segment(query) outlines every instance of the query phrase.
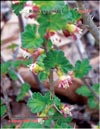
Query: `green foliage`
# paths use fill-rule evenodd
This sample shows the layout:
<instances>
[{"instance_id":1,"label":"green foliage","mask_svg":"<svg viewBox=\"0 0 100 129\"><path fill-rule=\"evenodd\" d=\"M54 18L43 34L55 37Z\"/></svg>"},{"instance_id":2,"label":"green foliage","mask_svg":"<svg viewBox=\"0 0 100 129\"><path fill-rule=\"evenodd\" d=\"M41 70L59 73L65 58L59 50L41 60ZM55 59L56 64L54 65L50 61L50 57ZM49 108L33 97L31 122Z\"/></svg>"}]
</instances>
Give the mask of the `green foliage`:
<instances>
[{"instance_id":1,"label":"green foliage","mask_svg":"<svg viewBox=\"0 0 100 129\"><path fill-rule=\"evenodd\" d=\"M40 6L41 11L44 11L49 12L55 10L61 10L64 6L64 2L62 1L47 1L49 2L45 1L40 2L42 1L35 1L36 4Z\"/></svg>"},{"instance_id":2,"label":"green foliage","mask_svg":"<svg viewBox=\"0 0 100 129\"><path fill-rule=\"evenodd\" d=\"M1 105L0 108L1 109L0 113L0 117L1 117L5 114L7 110L5 105Z\"/></svg>"},{"instance_id":3,"label":"green foliage","mask_svg":"<svg viewBox=\"0 0 100 129\"><path fill-rule=\"evenodd\" d=\"M43 81L47 79L48 77L48 75L47 71L43 71L45 72L39 72L39 75L38 76L41 81Z\"/></svg>"},{"instance_id":4,"label":"green foliage","mask_svg":"<svg viewBox=\"0 0 100 129\"><path fill-rule=\"evenodd\" d=\"M6 48L13 50L18 46L18 45L14 43L10 45Z\"/></svg>"},{"instance_id":5,"label":"green foliage","mask_svg":"<svg viewBox=\"0 0 100 129\"><path fill-rule=\"evenodd\" d=\"M55 101L51 100L50 99L50 93L46 93L43 97L41 93L33 93L33 94L32 98L29 99L27 104L29 108L30 108L33 113L38 113L44 110L45 110L46 106L51 105L54 103L57 105L61 104L60 103L60 101L55 95L54 100Z\"/></svg>"},{"instance_id":6,"label":"green foliage","mask_svg":"<svg viewBox=\"0 0 100 129\"><path fill-rule=\"evenodd\" d=\"M34 62L33 61L32 59L28 59L26 60L16 60L11 62L12 66L17 69L18 68L21 66L26 66Z\"/></svg>"},{"instance_id":7,"label":"green foliage","mask_svg":"<svg viewBox=\"0 0 100 129\"><path fill-rule=\"evenodd\" d=\"M18 79L17 76L13 70L11 70L8 72L11 79L13 80L17 80Z\"/></svg>"},{"instance_id":8,"label":"green foliage","mask_svg":"<svg viewBox=\"0 0 100 129\"><path fill-rule=\"evenodd\" d=\"M78 19L79 20L81 18L81 14L79 13L78 12L76 9L71 9L67 4L63 9L63 15L65 19L66 17L66 23L76 23Z\"/></svg>"},{"instance_id":9,"label":"green foliage","mask_svg":"<svg viewBox=\"0 0 100 129\"><path fill-rule=\"evenodd\" d=\"M45 119L44 123L43 123L46 128L50 128L52 124L52 120L53 122L52 118L50 118L46 120Z\"/></svg>"},{"instance_id":10,"label":"green foliage","mask_svg":"<svg viewBox=\"0 0 100 129\"><path fill-rule=\"evenodd\" d=\"M97 104L98 104L96 100L95 101L95 96L93 96L93 95L89 89L85 86L82 86L76 90L76 93L80 95L88 97L88 104L90 108L96 108ZM99 89L100 83L93 85L92 87L95 92L99 95Z\"/></svg>"},{"instance_id":11,"label":"green foliage","mask_svg":"<svg viewBox=\"0 0 100 129\"><path fill-rule=\"evenodd\" d=\"M39 72L38 76L41 81L43 81L47 79L49 74L49 71L45 70L41 72ZM46 56L46 54L43 54L40 56L39 57L37 60L37 64L42 67L44 68L44 64L43 61Z\"/></svg>"},{"instance_id":12,"label":"green foliage","mask_svg":"<svg viewBox=\"0 0 100 129\"><path fill-rule=\"evenodd\" d=\"M66 118L62 115L59 113L57 111L53 117L54 121L55 121L55 125L54 128L72 128L72 126L70 126L70 124L72 121L72 117L69 117L69 116Z\"/></svg>"},{"instance_id":13,"label":"green foliage","mask_svg":"<svg viewBox=\"0 0 100 129\"><path fill-rule=\"evenodd\" d=\"M36 37L36 26L31 25L27 25L25 28L25 31L23 32L21 37L22 41L22 47L25 48L34 48L32 49L36 48L41 47L43 43L43 39L39 36L40 37Z\"/></svg>"},{"instance_id":14,"label":"green foliage","mask_svg":"<svg viewBox=\"0 0 100 129\"><path fill-rule=\"evenodd\" d=\"M12 4L12 9L13 9L15 14L18 15L20 14L20 12L23 8L26 1L24 0L25 1L21 1L21 3L16 5L17 4Z\"/></svg>"},{"instance_id":15,"label":"green foliage","mask_svg":"<svg viewBox=\"0 0 100 129\"><path fill-rule=\"evenodd\" d=\"M89 60L88 59L84 59L81 61L77 61L75 65L74 72L76 77L81 78L88 74L91 69L91 67L89 63Z\"/></svg>"},{"instance_id":16,"label":"green foliage","mask_svg":"<svg viewBox=\"0 0 100 129\"><path fill-rule=\"evenodd\" d=\"M21 88L20 93L17 97L17 101L19 101L23 99L23 98L30 89L30 85L27 83L23 83L25 84L22 84Z\"/></svg>"},{"instance_id":17,"label":"green foliage","mask_svg":"<svg viewBox=\"0 0 100 129\"><path fill-rule=\"evenodd\" d=\"M97 101L95 100L93 96L91 97L89 97L88 100L88 104L91 109L92 109L96 108L97 104Z\"/></svg>"},{"instance_id":18,"label":"green foliage","mask_svg":"<svg viewBox=\"0 0 100 129\"><path fill-rule=\"evenodd\" d=\"M9 66L10 68L11 62L9 61L7 62L5 62L1 64L1 74L6 74L8 71Z\"/></svg>"},{"instance_id":19,"label":"green foliage","mask_svg":"<svg viewBox=\"0 0 100 129\"><path fill-rule=\"evenodd\" d=\"M21 129L24 128L42 128L41 124L32 122L25 122L27 123L23 123L21 127L20 126Z\"/></svg>"},{"instance_id":20,"label":"green foliage","mask_svg":"<svg viewBox=\"0 0 100 129\"><path fill-rule=\"evenodd\" d=\"M76 93L80 95L89 97L91 94L91 92L86 86L82 86L76 90Z\"/></svg>"},{"instance_id":21,"label":"green foliage","mask_svg":"<svg viewBox=\"0 0 100 129\"><path fill-rule=\"evenodd\" d=\"M63 72L67 73L68 71L72 69L72 66L69 62L64 55L63 51L59 50L54 50L56 51L52 50L48 52L46 58L44 60L44 64L46 69L49 70L52 68L56 68L57 67L61 68Z\"/></svg>"},{"instance_id":22,"label":"green foliage","mask_svg":"<svg viewBox=\"0 0 100 129\"><path fill-rule=\"evenodd\" d=\"M8 61L1 64L1 74L5 74L9 72L10 76L13 80L16 80L17 78L14 72L11 68L11 67L16 69L21 66L21 65L26 66L32 63L33 61L29 59L27 60L22 60Z\"/></svg>"}]
</instances>

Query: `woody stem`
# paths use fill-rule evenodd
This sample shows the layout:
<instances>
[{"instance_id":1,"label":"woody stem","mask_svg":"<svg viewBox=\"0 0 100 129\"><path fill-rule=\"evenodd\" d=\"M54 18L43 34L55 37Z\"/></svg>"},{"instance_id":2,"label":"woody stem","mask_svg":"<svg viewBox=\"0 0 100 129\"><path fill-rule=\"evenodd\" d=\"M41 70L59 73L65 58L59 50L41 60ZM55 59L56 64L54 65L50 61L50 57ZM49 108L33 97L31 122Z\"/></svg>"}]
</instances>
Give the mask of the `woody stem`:
<instances>
[{"instance_id":1,"label":"woody stem","mask_svg":"<svg viewBox=\"0 0 100 129\"><path fill-rule=\"evenodd\" d=\"M50 86L50 99L53 99L54 95L54 87L53 74L53 69L51 69L50 72L49 80Z\"/></svg>"},{"instance_id":2,"label":"woody stem","mask_svg":"<svg viewBox=\"0 0 100 129\"><path fill-rule=\"evenodd\" d=\"M50 72L49 78L50 90L50 99L53 99L54 95L54 87L53 74L53 69L51 69ZM46 43L44 43L44 49L47 55L48 49L48 39Z\"/></svg>"}]
</instances>

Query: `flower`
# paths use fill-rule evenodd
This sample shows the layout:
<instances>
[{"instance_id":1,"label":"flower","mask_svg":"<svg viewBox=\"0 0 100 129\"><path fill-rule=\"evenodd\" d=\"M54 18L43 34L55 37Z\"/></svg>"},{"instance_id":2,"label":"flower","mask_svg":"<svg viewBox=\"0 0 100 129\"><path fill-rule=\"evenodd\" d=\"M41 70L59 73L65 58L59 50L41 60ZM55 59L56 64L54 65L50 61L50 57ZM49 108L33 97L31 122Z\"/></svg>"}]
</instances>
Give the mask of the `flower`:
<instances>
[{"instance_id":1,"label":"flower","mask_svg":"<svg viewBox=\"0 0 100 129\"><path fill-rule=\"evenodd\" d=\"M59 83L58 87L61 88L61 87L63 88L67 88L71 85L69 84L72 84L72 77L69 75L63 75L59 77Z\"/></svg>"},{"instance_id":2,"label":"flower","mask_svg":"<svg viewBox=\"0 0 100 129\"><path fill-rule=\"evenodd\" d=\"M36 74L39 72L45 70L35 62L35 63L29 65L29 67L30 71L31 71Z\"/></svg>"},{"instance_id":3,"label":"flower","mask_svg":"<svg viewBox=\"0 0 100 129\"><path fill-rule=\"evenodd\" d=\"M67 117L67 115L73 116L72 115L72 113L71 112L73 108L73 106L71 106L64 104L61 108L61 113L65 116L63 117Z\"/></svg>"},{"instance_id":4,"label":"flower","mask_svg":"<svg viewBox=\"0 0 100 129\"><path fill-rule=\"evenodd\" d=\"M81 29L75 25L73 24L67 23L66 26L66 31L63 32L66 37L71 36L72 36L74 40L77 40L77 35L83 34L82 33L82 29Z\"/></svg>"},{"instance_id":5,"label":"flower","mask_svg":"<svg viewBox=\"0 0 100 129\"><path fill-rule=\"evenodd\" d=\"M78 27L76 25L67 23L66 28L70 34L77 33L81 34L82 29L81 29Z\"/></svg>"}]
</instances>

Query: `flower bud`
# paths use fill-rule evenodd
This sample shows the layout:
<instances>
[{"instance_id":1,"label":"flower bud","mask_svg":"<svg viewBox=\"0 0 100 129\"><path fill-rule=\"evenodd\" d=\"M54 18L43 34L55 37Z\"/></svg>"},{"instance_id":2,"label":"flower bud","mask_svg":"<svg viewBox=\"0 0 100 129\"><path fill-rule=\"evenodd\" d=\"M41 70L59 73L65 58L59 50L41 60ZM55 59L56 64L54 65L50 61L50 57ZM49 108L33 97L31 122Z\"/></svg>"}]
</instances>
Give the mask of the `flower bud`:
<instances>
[{"instance_id":1,"label":"flower bud","mask_svg":"<svg viewBox=\"0 0 100 129\"><path fill-rule=\"evenodd\" d=\"M43 68L36 63L35 63L33 64L32 64L29 66L31 71L36 74L39 72L45 70Z\"/></svg>"},{"instance_id":2,"label":"flower bud","mask_svg":"<svg viewBox=\"0 0 100 129\"><path fill-rule=\"evenodd\" d=\"M67 31L71 34L76 33L81 33L81 29L78 27L76 25L67 23L66 27Z\"/></svg>"}]
</instances>

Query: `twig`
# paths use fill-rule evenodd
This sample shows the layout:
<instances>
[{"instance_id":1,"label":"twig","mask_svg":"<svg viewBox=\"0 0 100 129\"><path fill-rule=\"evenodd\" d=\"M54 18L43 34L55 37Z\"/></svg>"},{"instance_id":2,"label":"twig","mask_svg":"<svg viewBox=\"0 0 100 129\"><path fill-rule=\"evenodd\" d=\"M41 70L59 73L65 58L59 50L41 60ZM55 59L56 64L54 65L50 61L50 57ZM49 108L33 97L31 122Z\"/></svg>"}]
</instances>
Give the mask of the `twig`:
<instances>
[{"instance_id":1,"label":"twig","mask_svg":"<svg viewBox=\"0 0 100 129\"><path fill-rule=\"evenodd\" d=\"M53 99L54 95L54 87L53 74L53 69L51 69L50 72L49 80L50 88L50 99Z\"/></svg>"},{"instance_id":2,"label":"twig","mask_svg":"<svg viewBox=\"0 0 100 129\"><path fill-rule=\"evenodd\" d=\"M24 84L25 83L23 79L19 73L18 73L14 70L15 73L21 83ZM32 94L33 94L31 90L29 90L29 93L32 98Z\"/></svg>"},{"instance_id":3,"label":"twig","mask_svg":"<svg viewBox=\"0 0 100 129\"><path fill-rule=\"evenodd\" d=\"M25 82L21 76L18 72L17 73L15 69L12 65L9 69L9 71L12 71L12 68L14 72L18 78L21 83L24 84ZM29 90L29 93L32 98L32 92L33 91ZM5 62L6 62L2 55L1 54L2 61ZM9 77L10 79L10 76Z\"/></svg>"},{"instance_id":4,"label":"twig","mask_svg":"<svg viewBox=\"0 0 100 129\"><path fill-rule=\"evenodd\" d=\"M44 95L48 90L48 89L44 87L43 83L41 83L37 75L36 75L31 71L30 71L34 77L39 87L42 94Z\"/></svg>"},{"instance_id":5,"label":"twig","mask_svg":"<svg viewBox=\"0 0 100 129\"><path fill-rule=\"evenodd\" d=\"M4 86L5 82L3 81L1 86L3 94L5 101L5 102L7 109L7 114L10 120L11 119L12 119L11 111L9 101L6 91L5 89L4 91Z\"/></svg>"},{"instance_id":6,"label":"twig","mask_svg":"<svg viewBox=\"0 0 100 129\"><path fill-rule=\"evenodd\" d=\"M53 105L56 110L61 114L62 114L62 113L55 104Z\"/></svg>"},{"instance_id":7,"label":"twig","mask_svg":"<svg viewBox=\"0 0 100 129\"><path fill-rule=\"evenodd\" d=\"M80 1L76 0L78 5L78 8L84 12L83 14L82 12L82 17L85 24L88 25L88 28L91 33L95 38L98 43L100 42L100 35L99 31L97 27L93 21L91 17L86 11L85 4L84 6L84 1Z\"/></svg>"},{"instance_id":8,"label":"twig","mask_svg":"<svg viewBox=\"0 0 100 129\"><path fill-rule=\"evenodd\" d=\"M49 78L50 90L50 99L53 99L54 95L54 87L53 74L53 69L51 69L50 72ZM46 43L44 43L44 49L47 55L48 49L48 39Z\"/></svg>"}]
</instances>

